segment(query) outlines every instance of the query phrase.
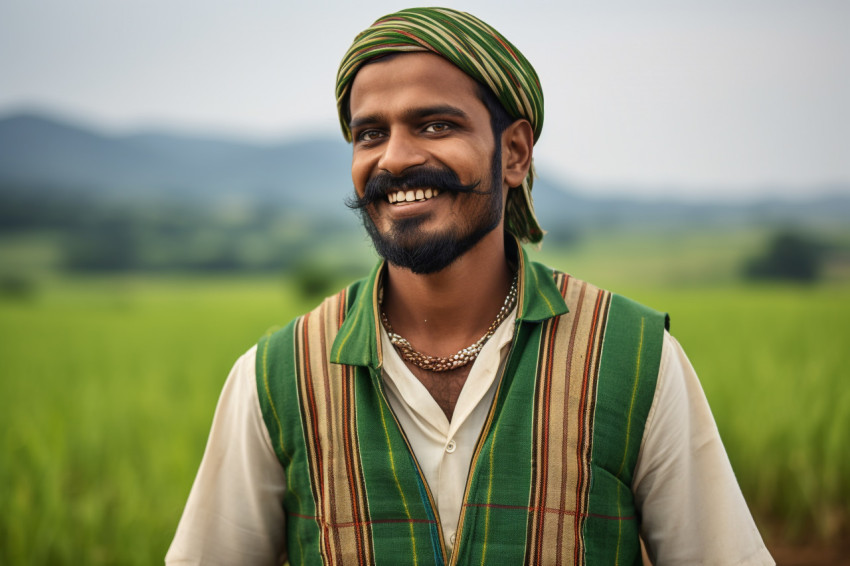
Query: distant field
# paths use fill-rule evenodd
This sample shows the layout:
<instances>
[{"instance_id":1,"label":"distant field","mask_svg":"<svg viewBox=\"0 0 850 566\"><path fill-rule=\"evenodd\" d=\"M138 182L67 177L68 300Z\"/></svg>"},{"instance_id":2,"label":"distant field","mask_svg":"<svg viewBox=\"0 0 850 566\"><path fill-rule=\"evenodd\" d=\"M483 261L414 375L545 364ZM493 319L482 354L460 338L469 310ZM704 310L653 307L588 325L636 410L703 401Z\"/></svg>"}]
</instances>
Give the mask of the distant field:
<instances>
[{"instance_id":1,"label":"distant field","mask_svg":"<svg viewBox=\"0 0 850 566\"><path fill-rule=\"evenodd\" d=\"M170 278L46 279L30 298L0 298L0 454L0 510L0 564L160 564L175 528L202 453L218 393L233 361L273 324L282 324L313 305L297 297L291 285L275 279ZM591 278L672 315L673 330L698 370L742 487L761 524L783 525L804 535L833 535L850 514L850 389L846 385L850 372L850 284L831 283L809 288L790 286L745 286L734 281L731 255L707 246L699 262L686 247L678 257L683 269L670 271L658 258L639 261L627 250L616 254L604 243L567 252L564 261L577 276ZM607 263L593 257L606 250ZM654 276L644 275L648 263Z\"/></svg>"}]
</instances>

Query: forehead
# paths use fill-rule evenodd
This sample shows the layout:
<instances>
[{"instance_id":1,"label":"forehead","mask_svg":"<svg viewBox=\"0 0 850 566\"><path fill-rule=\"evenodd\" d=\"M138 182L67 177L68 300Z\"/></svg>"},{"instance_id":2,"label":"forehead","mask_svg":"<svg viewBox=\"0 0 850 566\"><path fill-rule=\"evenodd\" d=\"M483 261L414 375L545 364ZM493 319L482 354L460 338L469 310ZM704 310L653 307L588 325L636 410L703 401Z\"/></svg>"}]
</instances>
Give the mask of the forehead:
<instances>
[{"instance_id":1,"label":"forehead","mask_svg":"<svg viewBox=\"0 0 850 566\"><path fill-rule=\"evenodd\" d=\"M379 112L383 113L404 107L441 105L480 106L481 110L487 111L478 95L478 83L446 59L432 53L405 53L378 60L361 67L352 84L349 102L351 119L357 118L358 114Z\"/></svg>"}]
</instances>

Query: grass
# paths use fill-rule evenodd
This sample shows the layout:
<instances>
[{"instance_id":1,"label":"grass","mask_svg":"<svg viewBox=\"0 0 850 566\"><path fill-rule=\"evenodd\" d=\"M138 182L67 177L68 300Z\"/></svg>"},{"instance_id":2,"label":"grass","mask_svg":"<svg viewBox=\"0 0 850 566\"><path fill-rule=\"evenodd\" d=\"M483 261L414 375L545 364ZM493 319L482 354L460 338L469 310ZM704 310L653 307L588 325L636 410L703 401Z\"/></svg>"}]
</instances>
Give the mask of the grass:
<instances>
[{"instance_id":1,"label":"grass","mask_svg":"<svg viewBox=\"0 0 850 566\"><path fill-rule=\"evenodd\" d=\"M274 281L198 282L200 281L115 280L78 282L46 288L32 302L0 304L0 352L4 376L0 386L0 444L2 450L0 504L5 516L0 523L0 564L144 564L161 563L201 456L217 396L231 364L275 321L286 322L300 306L288 298L285 287Z\"/></svg>"},{"instance_id":2,"label":"grass","mask_svg":"<svg viewBox=\"0 0 850 566\"><path fill-rule=\"evenodd\" d=\"M0 564L160 564L174 531L203 450L217 397L231 364L272 325L284 323L316 302L299 299L291 283L275 279L126 278L43 280L32 295L0 300L0 451L0 509ZM788 286L749 286L736 283L729 270L734 263L718 238L702 244L703 262L692 257L693 245L670 251L667 269L659 257L641 258L653 268L646 277L633 253L603 241L572 250L564 261L553 251L547 259L557 265L574 265L573 272L672 314L673 331L697 368L742 488L760 523L779 524L788 532L806 536L836 536L850 513L850 463L844 448L850 439L850 388L845 387L850 361L850 286L834 282L808 288ZM742 248L758 244L755 234Z\"/></svg>"}]
</instances>

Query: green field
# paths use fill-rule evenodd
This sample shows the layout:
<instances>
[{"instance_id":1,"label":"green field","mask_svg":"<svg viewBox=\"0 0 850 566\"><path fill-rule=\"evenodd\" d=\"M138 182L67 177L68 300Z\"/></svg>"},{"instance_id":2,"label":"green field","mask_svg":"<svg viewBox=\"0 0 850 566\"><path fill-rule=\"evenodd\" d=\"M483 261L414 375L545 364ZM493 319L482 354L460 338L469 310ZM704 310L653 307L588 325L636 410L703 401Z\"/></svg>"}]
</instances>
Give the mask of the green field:
<instances>
[{"instance_id":1,"label":"green field","mask_svg":"<svg viewBox=\"0 0 850 566\"><path fill-rule=\"evenodd\" d=\"M0 564L161 564L199 463L218 393L232 363L271 326L283 324L315 300L300 299L291 282L276 278L124 277L41 280L30 295L0 298L0 454L0 509ZM573 272L672 314L673 330L697 368L737 475L760 525L771 532L826 538L837 536L850 517L850 461L844 447L850 440L850 347L850 285L835 280L808 287L788 285L743 285L731 275L732 256L707 246L696 261L687 242L666 251L666 260L651 257L639 262L628 248L616 253L604 243L573 250L565 261L541 254L559 266L574 264ZM756 238L737 240L744 250L757 245Z\"/></svg>"}]
</instances>

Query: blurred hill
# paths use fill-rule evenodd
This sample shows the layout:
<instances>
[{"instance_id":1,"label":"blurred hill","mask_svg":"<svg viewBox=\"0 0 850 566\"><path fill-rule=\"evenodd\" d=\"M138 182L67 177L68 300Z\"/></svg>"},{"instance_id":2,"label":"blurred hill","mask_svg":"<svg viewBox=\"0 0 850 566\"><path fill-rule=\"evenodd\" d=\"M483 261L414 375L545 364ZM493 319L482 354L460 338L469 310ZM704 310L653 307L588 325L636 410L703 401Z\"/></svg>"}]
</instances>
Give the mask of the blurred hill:
<instances>
[{"instance_id":1,"label":"blurred hill","mask_svg":"<svg viewBox=\"0 0 850 566\"><path fill-rule=\"evenodd\" d=\"M154 131L110 136L89 126L36 113L23 113L0 118L0 234L47 232L59 237L63 265L84 268L107 268L119 257L122 269L196 267L221 269L281 267L316 253L316 246L339 250L351 245L366 248L357 217L342 204L352 189L349 173L350 147L340 139L303 139L261 144L229 139L216 139ZM850 214L850 186L832 186L832 196L737 203L710 201L698 203L667 199L603 198L548 174L544 168L534 187L535 208L551 242L565 245L594 230L631 229L673 230L751 225L830 226L846 227ZM122 243L107 250L103 241ZM265 254L255 250L264 246L270 250Z\"/></svg>"},{"instance_id":2,"label":"blurred hill","mask_svg":"<svg viewBox=\"0 0 850 566\"><path fill-rule=\"evenodd\" d=\"M0 120L0 185L7 190L15 187L46 194L70 194L103 196L133 201L157 199L213 202L232 199L274 203L316 209L328 209L318 196L338 192L350 185L347 168L334 165L346 163L349 154L345 144L326 140L315 140L263 145L226 140L208 139L152 132L123 136L107 136L85 127L33 114L22 114Z\"/></svg>"},{"instance_id":3,"label":"blurred hill","mask_svg":"<svg viewBox=\"0 0 850 566\"><path fill-rule=\"evenodd\" d=\"M19 114L0 119L0 189L4 194L27 192L31 194L100 197L131 202L157 200L212 203L245 202L296 207L328 214L347 212L338 202L352 190L349 174L350 148L340 139L312 139L263 144L153 132L121 136L105 135L85 126L36 114ZM545 225L598 223L683 223L758 219L780 221L842 219L850 218L850 186L837 185L826 191L819 187L818 193L831 192L833 196L794 200L762 200L747 203L689 202L666 199L596 198L542 171L534 191L536 209Z\"/></svg>"}]
</instances>

